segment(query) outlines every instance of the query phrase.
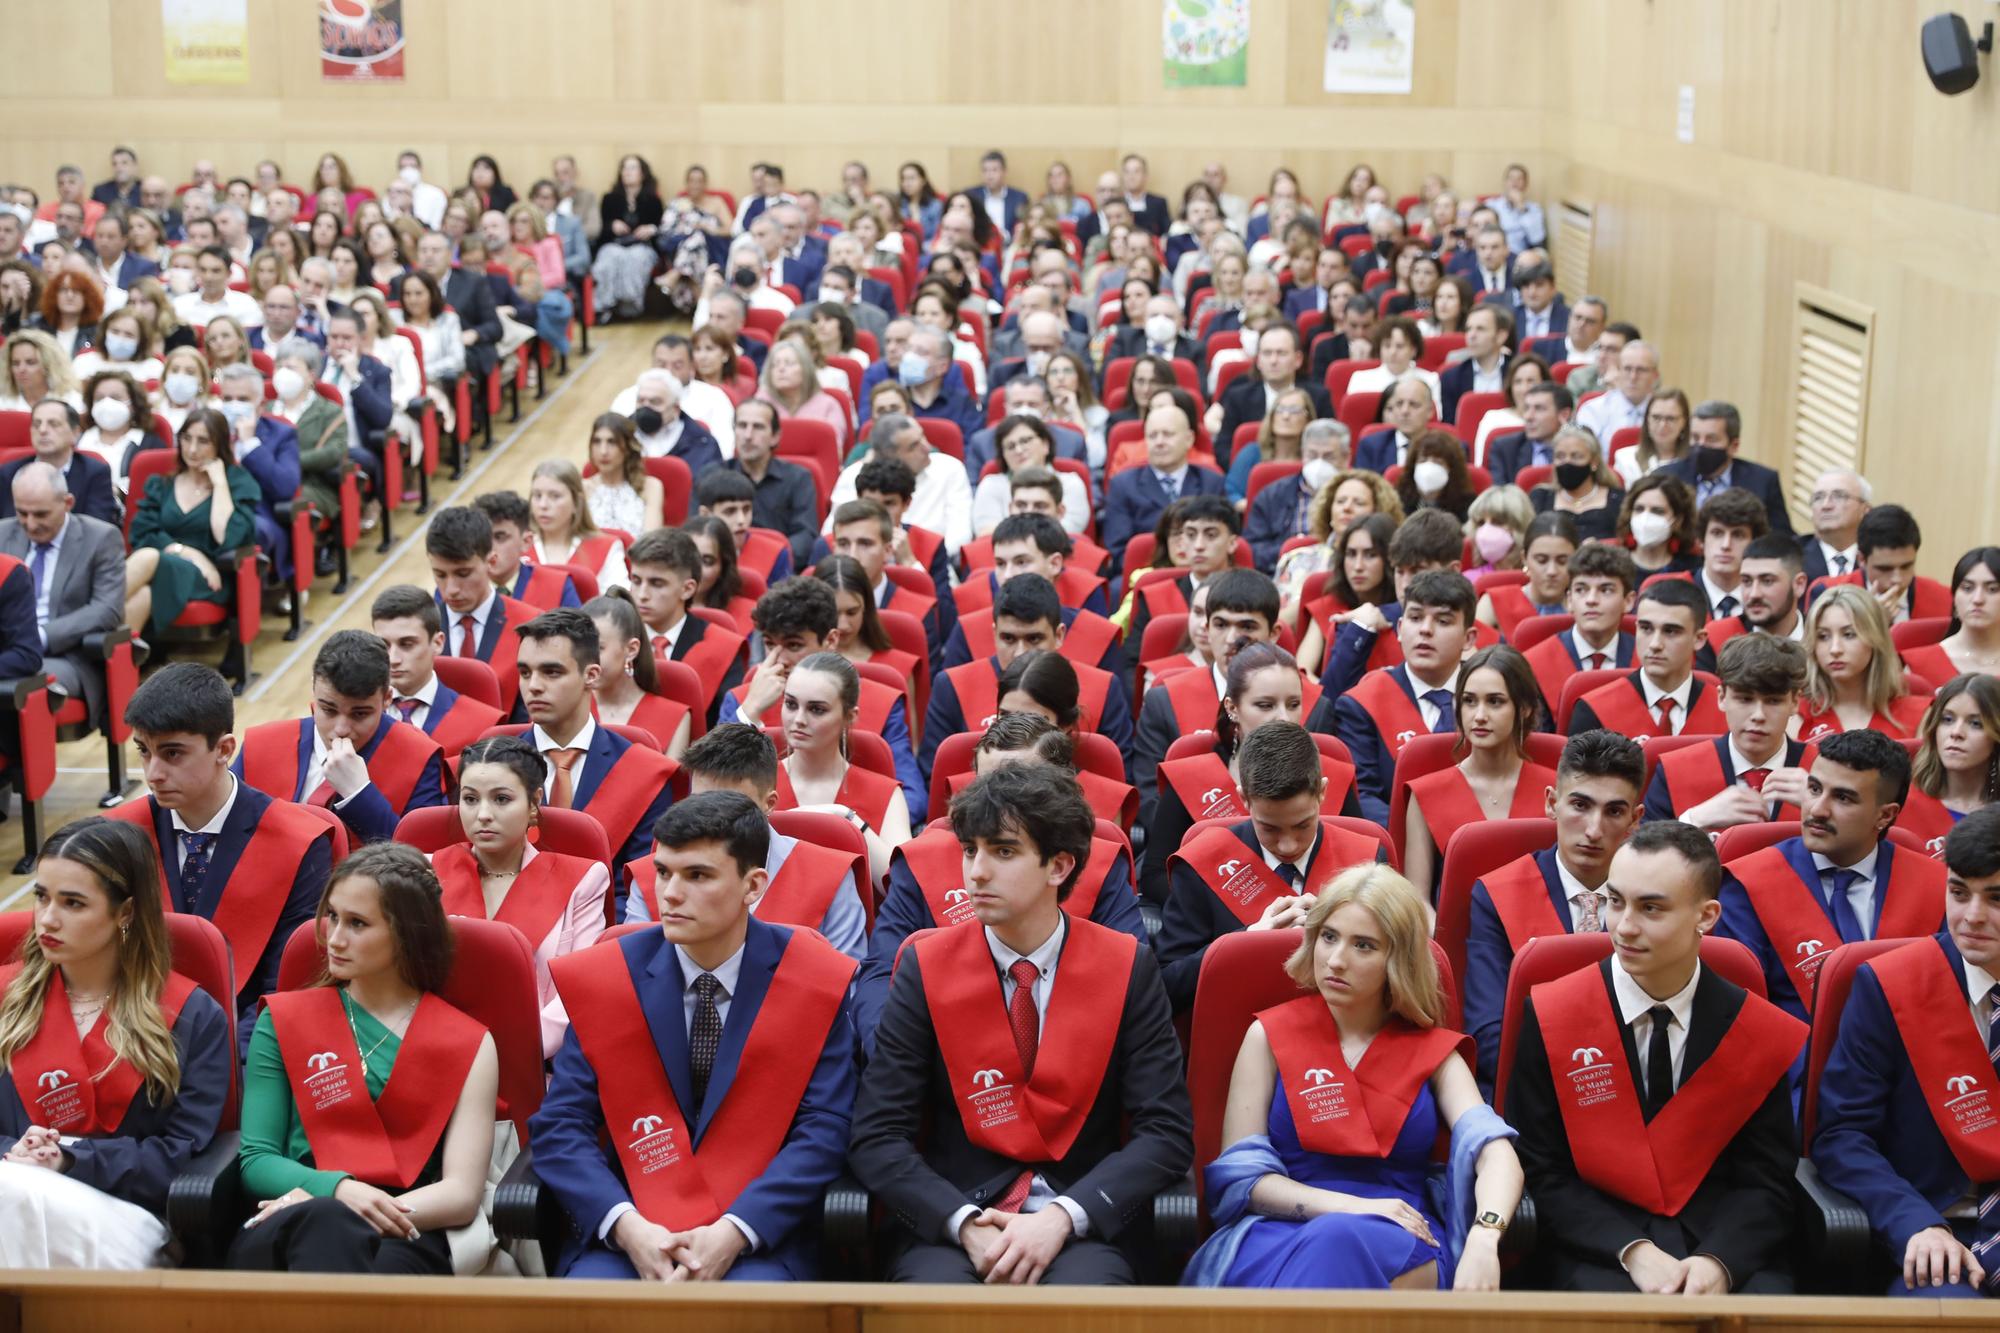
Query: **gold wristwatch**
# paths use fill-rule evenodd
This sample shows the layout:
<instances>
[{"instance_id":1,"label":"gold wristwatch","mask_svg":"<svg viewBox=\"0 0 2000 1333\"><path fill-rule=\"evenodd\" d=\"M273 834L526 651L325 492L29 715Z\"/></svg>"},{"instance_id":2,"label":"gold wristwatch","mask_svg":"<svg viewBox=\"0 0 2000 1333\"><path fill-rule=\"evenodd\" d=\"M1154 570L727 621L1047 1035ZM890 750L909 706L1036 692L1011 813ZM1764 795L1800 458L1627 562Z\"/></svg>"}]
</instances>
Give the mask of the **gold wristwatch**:
<instances>
[{"instance_id":1,"label":"gold wristwatch","mask_svg":"<svg viewBox=\"0 0 2000 1333\"><path fill-rule=\"evenodd\" d=\"M1502 1233L1506 1231L1510 1224L1510 1219L1504 1217L1495 1211L1488 1210L1480 1213L1475 1217L1473 1224L1477 1226L1486 1227Z\"/></svg>"}]
</instances>

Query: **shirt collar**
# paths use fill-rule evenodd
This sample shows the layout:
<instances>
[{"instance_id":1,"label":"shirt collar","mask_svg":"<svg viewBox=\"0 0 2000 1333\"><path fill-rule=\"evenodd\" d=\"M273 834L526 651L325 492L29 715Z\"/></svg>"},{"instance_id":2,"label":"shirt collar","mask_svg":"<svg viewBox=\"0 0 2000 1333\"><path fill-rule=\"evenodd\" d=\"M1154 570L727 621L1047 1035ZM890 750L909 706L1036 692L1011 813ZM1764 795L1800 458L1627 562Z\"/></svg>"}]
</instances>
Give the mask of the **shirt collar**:
<instances>
[{"instance_id":1,"label":"shirt collar","mask_svg":"<svg viewBox=\"0 0 2000 1333\"><path fill-rule=\"evenodd\" d=\"M499 588L496 584L490 589L488 598L470 613L481 638L483 638L486 626L497 604L500 594ZM451 614L450 619L451 623L447 627L448 632L456 629L457 622L463 617Z\"/></svg>"},{"instance_id":2,"label":"shirt collar","mask_svg":"<svg viewBox=\"0 0 2000 1333\"><path fill-rule=\"evenodd\" d=\"M222 832L241 788L235 776L232 772L228 775L230 783L230 793L212 818L198 830L189 828L178 809L170 812L171 824L176 833L190 833L215 836ZM315 740L317 745L317 733L315 729Z\"/></svg>"},{"instance_id":3,"label":"shirt collar","mask_svg":"<svg viewBox=\"0 0 2000 1333\"><path fill-rule=\"evenodd\" d=\"M63 522L46 544L51 555L58 554L66 536L69 520L69 515L65 514ZM41 544L30 542L29 545L31 552L36 546Z\"/></svg>"},{"instance_id":4,"label":"shirt collar","mask_svg":"<svg viewBox=\"0 0 2000 1333\"><path fill-rule=\"evenodd\" d=\"M1760 764L1752 761L1739 750L1732 737L1727 742L1729 756L1733 770L1739 779L1746 770L1757 768L1774 769L1783 765L1786 756L1784 744L1767 760Z\"/></svg>"},{"instance_id":5,"label":"shirt collar","mask_svg":"<svg viewBox=\"0 0 2000 1333\"><path fill-rule=\"evenodd\" d=\"M1675 690L1662 690L1651 682L1642 669L1638 677L1643 698L1649 711L1654 711L1662 698L1672 698L1684 718L1690 705L1694 677L1691 671Z\"/></svg>"},{"instance_id":6,"label":"shirt collar","mask_svg":"<svg viewBox=\"0 0 2000 1333\"><path fill-rule=\"evenodd\" d=\"M1839 866L1829 858L1817 852L1811 854L1814 865L1823 874L1830 870L1846 869L1855 872L1859 879L1872 883L1876 878L1876 865L1879 857L1880 843L1872 845L1866 856L1849 866Z\"/></svg>"},{"instance_id":7,"label":"shirt collar","mask_svg":"<svg viewBox=\"0 0 2000 1333\"><path fill-rule=\"evenodd\" d=\"M1622 1024L1628 1026L1657 1004L1665 1004L1684 1035L1689 1032L1693 996L1702 974L1699 961L1686 984L1673 995L1662 1000L1654 998L1645 992L1623 967L1614 961L1611 971L1614 996L1619 1006Z\"/></svg>"},{"instance_id":8,"label":"shirt collar","mask_svg":"<svg viewBox=\"0 0 2000 1333\"><path fill-rule=\"evenodd\" d=\"M1743 600L1734 589L1723 589L1709 578L1707 571L1704 569L1700 576L1703 588L1712 605L1717 604L1725 597L1735 597L1740 607Z\"/></svg>"},{"instance_id":9,"label":"shirt collar","mask_svg":"<svg viewBox=\"0 0 2000 1333\"><path fill-rule=\"evenodd\" d=\"M424 685L412 694L398 697L416 699L427 708L434 705L440 685L440 680L434 671Z\"/></svg>"},{"instance_id":10,"label":"shirt collar","mask_svg":"<svg viewBox=\"0 0 2000 1333\"><path fill-rule=\"evenodd\" d=\"M1558 850L1555 861L1558 878L1565 901L1572 901L1580 895L1588 894L1604 898L1608 897L1608 890L1603 886L1594 889L1584 884L1567 866Z\"/></svg>"},{"instance_id":11,"label":"shirt collar","mask_svg":"<svg viewBox=\"0 0 2000 1333\"><path fill-rule=\"evenodd\" d=\"M1584 639L1579 628L1574 627L1565 633L1580 662L1593 653L1615 660L1617 653L1619 636L1616 632L1603 648L1593 648Z\"/></svg>"},{"instance_id":12,"label":"shirt collar","mask_svg":"<svg viewBox=\"0 0 2000 1333\"><path fill-rule=\"evenodd\" d=\"M1305 884L1307 868L1311 863L1319 843L1319 834L1316 832L1315 838L1304 857L1289 863L1282 861L1260 843L1258 847L1267 867L1276 873L1282 864L1291 864L1298 874L1300 886Z\"/></svg>"},{"instance_id":13,"label":"shirt collar","mask_svg":"<svg viewBox=\"0 0 2000 1333\"><path fill-rule=\"evenodd\" d=\"M1046 977L1051 974L1061 949L1066 930L1067 916L1063 914L1058 917L1057 927L1042 944L1031 953L1021 954L1002 941L990 927L983 927L988 948L1001 973L1006 974L1015 962L1025 959L1035 966L1041 976Z\"/></svg>"},{"instance_id":14,"label":"shirt collar","mask_svg":"<svg viewBox=\"0 0 2000 1333\"><path fill-rule=\"evenodd\" d=\"M697 979L706 972L715 977L721 986L722 998L726 999L733 996L736 990L746 946L742 943L723 963L712 969L704 969L694 962L682 945L674 944L682 976L684 991L691 991Z\"/></svg>"},{"instance_id":15,"label":"shirt collar","mask_svg":"<svg viewBox=\"0 0 2000 1333\"><path fill-rule=\"evenodd\" d=\"M1961 956L1961 965L1967 986L1968 1001L1976 1007L2000 979L1991 975L1982 967L1965 959Z\"/></svg>"},{"instance_id":16,"label":"shirt collar","mask_svg":"<svg viewBox=\"0 0 2000 1333\"><path fill-rule=\"evenodd\" d=\"M1848 562L1848 572L1853 572L1859 567L1858 544L1851 544L1845 547L1837 547L1816 538L1829 567L1836 556L1845 557Z\"/></svg>"},{"instance_id":17,"label":"shirt collar","mask_svg":"<svg viewBox=\"0 0 2000 1333\"><path fill-rule=\"evenodd\" d=\"M583 725L567 746L557 743L538 723L532 727L531 738L538 751L544 754L565 748L580 749L587 754L592 747L597 726L594 717L586 715Z\"/></svg>"}]
</instances>

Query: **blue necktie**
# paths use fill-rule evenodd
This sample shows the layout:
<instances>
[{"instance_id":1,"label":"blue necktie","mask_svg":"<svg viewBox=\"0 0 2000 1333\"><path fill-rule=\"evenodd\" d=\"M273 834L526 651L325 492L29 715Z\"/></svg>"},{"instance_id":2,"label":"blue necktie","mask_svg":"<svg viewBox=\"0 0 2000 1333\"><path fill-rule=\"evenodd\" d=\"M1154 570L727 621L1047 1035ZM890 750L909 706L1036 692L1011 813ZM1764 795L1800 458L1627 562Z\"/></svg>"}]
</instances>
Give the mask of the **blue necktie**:
<instances>
[{"instance_id":1,"label":"blue necktie","mask_svg":"<svg viewBox=\"0 0 2000 1333\"><path fill-rule=\"evenodd\" d=\"M1852 942L1865 940L1869 937L1855 913L1848 895L1850 889L1861 877L1857 871L1851 869L1829 868L1822 872L1822 879L1831 881L1828 890L1828 909L1835 926L1843 941Z\"/></svg>"},{"instance_id":2,"label":"blue necktie","mask_svg":"<svg viewBox=\"0 0 2000 1333\"><path fill-rule=\"evenodd\" d=\"M1276 868L1276 873L1289 889L1295 893L1299 890L1301 882L1301 874L1297 866L1290 862L1282 862Z\"/></svg>"},{"instance_id":3,"label":"blue necktie","mask_svg":"<svg viewBox=\"0 0 2000 1333\"><path fill-rule=\"evenodd\" d=\"M180 833L185 854L181 869L182 902L186 911L194 912L200 903L202 890L210 862L210 851L217 835L188 832Z\"/></svg>"},{"instance_id":4,"label":"blue necktie","mask_svg":"<svg viewBox=\"0 0 2000 1333\"><path fill-rule=\"evenodd\" d=\"M1455 711L1452 691L1440 688L1427 692L1422 696L1423 700L1432 704L1438 711L1438 717L1432 728L1433 733L1447 733L1456 731Z\"/></svg>"},{"instance_id":5,"label":"blue necktie","mask_svg":"<svg viewBox=\"0 0 2000 1333\"><path fill-rule=\"evenodd\" d=\"M1179 498L1179 484L1172 475L1156 473L1156 477L1167 501L1171 503Z\"/></svg>"},{"instance_id":6,"label":"blue necktie","mask_svg":"<svg viewBox=\"0 0 2000 1333\"><path fill-rule=\"evenodd\" d=\"M36 543L30 558L29 565L34 592L38 601L43 595L47 565L53 549L51 543Z\"/></svg>"}]
</instances>

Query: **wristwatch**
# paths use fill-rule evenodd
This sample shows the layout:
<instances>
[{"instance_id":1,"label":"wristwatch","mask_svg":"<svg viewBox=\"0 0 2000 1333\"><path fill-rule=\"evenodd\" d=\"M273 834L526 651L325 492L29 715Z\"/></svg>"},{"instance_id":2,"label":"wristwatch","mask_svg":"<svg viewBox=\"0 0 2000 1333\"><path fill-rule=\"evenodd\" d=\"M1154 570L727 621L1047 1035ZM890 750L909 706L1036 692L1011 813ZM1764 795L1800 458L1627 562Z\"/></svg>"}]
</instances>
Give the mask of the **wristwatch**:
<instances>
[{"instance_id":1,"label":"wristwatch","mask_svg":"<svg viewBox=\"0 0 2000 1333\"><path fill-rule=\"evenodd\" d=\"M1489 1228L1502 1233L1506 1231L1511 1223L1509 1219L1492 1210L1487 1210L1478 1214L1474 1220L1474 1225Z\"/></svg>"}]
</instances>

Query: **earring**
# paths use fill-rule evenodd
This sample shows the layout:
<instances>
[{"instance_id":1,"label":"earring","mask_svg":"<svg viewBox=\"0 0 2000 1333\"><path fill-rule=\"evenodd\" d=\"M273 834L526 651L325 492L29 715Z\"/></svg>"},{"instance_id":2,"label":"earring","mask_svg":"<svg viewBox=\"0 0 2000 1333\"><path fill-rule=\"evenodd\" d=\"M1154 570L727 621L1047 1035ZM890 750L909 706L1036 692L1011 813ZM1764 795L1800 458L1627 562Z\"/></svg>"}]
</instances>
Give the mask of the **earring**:
<instances>
[{"instance_id":1,"label":"earring","mask_svg":"<svg viewBox=\"0 0 2000 1333\"><path fill-rule=\"evenodd\" d=\"M125 942L129 937L130 926L129 923L121 923L120 927L121 943Z\"/></svg>"}]
</instances>

